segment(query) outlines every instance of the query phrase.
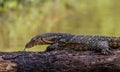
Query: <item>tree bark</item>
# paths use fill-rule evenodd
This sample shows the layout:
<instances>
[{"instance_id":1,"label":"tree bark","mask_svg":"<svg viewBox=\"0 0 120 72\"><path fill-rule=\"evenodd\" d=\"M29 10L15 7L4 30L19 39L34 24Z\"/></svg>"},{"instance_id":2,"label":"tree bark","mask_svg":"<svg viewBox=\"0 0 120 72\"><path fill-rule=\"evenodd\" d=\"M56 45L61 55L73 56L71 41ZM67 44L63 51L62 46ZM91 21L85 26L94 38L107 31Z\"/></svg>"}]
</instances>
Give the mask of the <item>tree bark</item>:
<instances>
[{"instance_id":1,"label":"tree bark","mask_svg":"<svg viewBox=\"0 0 120 72\"><path fill-rule=\"evenodd\" d=\"M92 51L83 51L65 50L53 50L55 51L45 52L24 52L26 53L20 52L0 52L0 72L120 72L120 50L113 50L111 51L115 54L106 55L103 55L99 53L96 53Z\"/></svg>"}]
</instances>

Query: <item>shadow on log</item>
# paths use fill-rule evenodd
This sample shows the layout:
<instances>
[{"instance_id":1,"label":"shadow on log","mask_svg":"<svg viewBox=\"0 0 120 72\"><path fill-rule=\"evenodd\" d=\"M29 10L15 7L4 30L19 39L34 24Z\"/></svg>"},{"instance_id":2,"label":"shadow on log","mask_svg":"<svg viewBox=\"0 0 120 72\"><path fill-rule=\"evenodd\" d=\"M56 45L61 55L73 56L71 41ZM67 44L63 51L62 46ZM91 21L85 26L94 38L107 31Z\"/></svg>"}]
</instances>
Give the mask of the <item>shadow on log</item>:
<instances>
[{"instance_id":1,"label":"shadow on log","mask_svg":"<svg viewBox=\"0 0 120 72\"><path fill-rule=\"evenodd\" d=\"M120 72L120 50L115 50L111 51L115 54L107 55L102 55L99 53L95 53L92 51L82 51L66 50L54 50L56 51L44 52L28 52L24 53L24 57L22 52L10 52L12 53L5 52L1 52L0 55L1 56L0 63L0 72ZM3 66L6 62L7 65L5 67ZM3 70L5 69L6 71Z\"/></svg>"}]
</instances>

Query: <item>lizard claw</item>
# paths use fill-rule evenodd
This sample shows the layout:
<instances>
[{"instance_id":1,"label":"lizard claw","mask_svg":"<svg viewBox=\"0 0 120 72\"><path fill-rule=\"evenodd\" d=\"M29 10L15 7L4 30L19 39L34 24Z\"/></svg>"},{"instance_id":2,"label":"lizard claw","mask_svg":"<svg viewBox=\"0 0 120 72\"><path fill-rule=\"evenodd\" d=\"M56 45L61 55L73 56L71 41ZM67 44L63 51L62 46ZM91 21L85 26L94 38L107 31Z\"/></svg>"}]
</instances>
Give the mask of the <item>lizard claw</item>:
<instances>
[{"instance_id":1,"label":"lizard claw","mask_svg":"<svg viewBox=\"0 0 120 72\"><path fill-rule=\"evenodd\" d=\"M111 54L112 54L111 50L110 50L107 48L103 49L102 50L102 54L106 55Z\"/></svg>"}]
</instances>

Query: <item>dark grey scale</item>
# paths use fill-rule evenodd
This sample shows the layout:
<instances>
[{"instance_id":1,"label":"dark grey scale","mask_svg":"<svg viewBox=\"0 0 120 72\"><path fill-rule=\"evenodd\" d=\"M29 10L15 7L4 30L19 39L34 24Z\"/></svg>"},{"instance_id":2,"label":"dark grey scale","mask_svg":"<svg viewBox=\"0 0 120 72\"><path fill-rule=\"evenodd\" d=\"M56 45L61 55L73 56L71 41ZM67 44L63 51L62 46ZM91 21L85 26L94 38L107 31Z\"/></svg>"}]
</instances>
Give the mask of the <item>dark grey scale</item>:
<instances>
[{"instance_id":1,"label":"dark grey scale","mask_svg":"<svg viewBox=\"0 0 120 72\"><path fill-rule=\"evenodd\" d=\"M78 50L78 48L76 44L69 44L70 48L73 49L75 48L75 50Z\"/></svg>"},{"instance_id":2,"label":"dark grey scale","mask_svg":"<svg viewBox=\"0 0 120 72\"><path fill-rule=\"evenodd\" d=\"M75 48L76 46L76 50L80 50L81 51L85 49L83 48L85 48L83 44L76 44Z\"/></svg>"},{"instance_id":3,"label":"dark grey scale","mask_svg":"<svg viewBox=\"0 0 120 72\"><path fill-rule=\"evenodd\" d=\"M64 46L66 49L75 49L76 50L75 44L68 44Z\"/></svg>"},{"instance_id":4,"label":"dark grey scale","mask_svg":"<svg viewBox=\"0 0 120 72\"><path fill-rule=\"evenodd\" d=\"M75 45L73 49L76 48L76 50L78 50L82 51L89 50L87 48L89 47L85 44L72 44Z\"/></svg>"},{"instance_id":5,"label":"dark grey scale","mask_svg":"<svg viewBox=\"0 0 120 72\"><path fill-rule=\"evenodd\" d=\"M113 37L110 38L112 39L107 42L109 42L109 46L112 48L118 48L119 46L119 41L120 43L119 38Z\"/></svg>"},{"instance_id":6,"label":"dark grey scale","mask_svg":"<svg viewBox=\"0 0 120 72\"><path fill-rule=\"evenodd\" d=\"M68 42L73 43L86 43L87 42L89 38L88 38L84 36L81 36L77 35L79 36L75 36Z\"/></svg>"},{"instance_id":7,"label":"dark grey scale","mask_svg":"<svg viewBox=\"0 0 120 72\"><path fill-rule=\"evenodd\" d=\"M63 39L65 39L65 42L67 42L73 37L75 36L73 35L66 35L68 34L64 35L60 38Z\"/></svg>"},{"instance_id":8,"label":"dark grey scale","mask_svg":"<svg viewBox=\"0 0 120 72\"><path fill-rule=\"evenodd\" d=\"M119 40L118 45L120 48L120 42Z\"/></svg>"},{"instance_id":9,"label":"dark grey scale","mask_svg":"<svg viewBox=\"0 0 120 72\"><path fill-rule=\"evenodd\" d=\"M84 51L89 50L87 45L86 44L82 44L81 47L80 51L81 50Z\"/></svg>"},{"instance_id":10,"label":"dark grey scale","mask_svg":"<svg viewBox=\"0 0 120 72\"><path fill-rule=\"evenodd\" d=\"M42 37L43 38L55 36L62 36L64 34L60 33L45 33L43 34L38 35L35 37Z\"/></svg>"},{"instance_id":11,"label":"dark grey scale","mask_svg":"<svg viewBox=\"0 0 120 72\"><path fill-rule=\"evenodd\" d=\"M94 41L89 41L89 44L84 45L88 47L88 50L93 51L91 50L95 50L95 46L97 45L94 45Z\"/></svg>"},{"instance_id":12,"label":"dark grey scale","mask_svg":"<svg viewBox=\"0 0 120 72\"><path fill-rule=\"evenodd\" d=\"M85 51L87 46L83 44L80 44L77 46L78 50Z\"/></svg>"},{"instance_id":13,"label":"dark grey scale","mask_svg":"<svg viewBox=\"0 0 120 72\"><path fill-rule=\"evenodd\" d=\"M50 42L51 41L55 41L55 42L59 40L61 37L60 36L58 37L51 38Z\"/></svg>"},{"instance_id":14,"label":"dark grey scale","mask_svg":"<svg viewBox=\"0 0 120 72\"><path fill-rule=\"evenodd\" d=\"M61 46L61 47L57 49L68 49L79 50L80 51L84 49L84 45L80 44L82 45L78 44L66 44L65 46Z\"/></svg>"},{"instance_id":15,"label":"dark grey scale","mask_svg":"<svg viewBox=\"0 0 120 72\"><path fill-rule=\"evenodd\" d=\"M91 51L93 50L97 50L96 49L97 46L95 42L91 41L89 41L89 44L85 44L85 46L89 49L86 49Z\"/></svg>"},{"instance_id":16,"label":"dark grey scale","mask_svg":"<svg viewBox=\"0 0 120 72\"><path fill-rule=\"evenodd\" d=\"M109 37L99 36L92 36L93 39L91 40L98 41L107 41L105 40L109 39Z\"/></svg>"},{"instance_id":17,"label":"dark grey scale","mask_svg":"<svg viewBox=\"0 0 120 72\"><path fill-rule=\"evenodd\" d=\"M91 36L74 36L70 43L77 43L79 44L74 47L76 48L79 50L86 50L90 49L90 45L89 47L88 45L92 38L89 37ZM78 47L76 47L76 46L77 46Z\"/></svg>"},{"instance_id":18,"label":"dark grey scale","mask_svg":"<svg viewBox=\"0 0 120 72\"><path fill-rule=\"evenodd\" d=\"M112 41L110 42L116 41L116 37L110 37L105 39L108 39L105 41L109 41L107 42Z\"/></svg>"},{"instance_id":19,"label":"dark grey scale","mask_svg":"<svg viewBox=\"0 0 120 72\"><path fill-rule=\"evenodd\" d=\"M116 43L115 47L118 48L120 47L120 37L118 37L115 39L117 43Z\"/></svg>"},{"instance_id":20,"label":"dark grey scale","mask_svg":"<svg viewBox=\"0 0 120 72\"><path fill-rule=\"evenodd\" d=\"M116 48L118 47L118 44L117 46L118 42L113 42L113 47Z\"/></svg>"},{"instance_id":21,"label":"dark grey scale","mask_svg":"<svg viewBox=\"0 0 120 72\"><path fill-rule=\"evenodd\" d=\"M89 44L85 45L89 48L87 49L91 51L96 49L95 48L95 47L90 46L95 44L92 43L92 41L90 41Z\"/></svg>"}]
</instances>

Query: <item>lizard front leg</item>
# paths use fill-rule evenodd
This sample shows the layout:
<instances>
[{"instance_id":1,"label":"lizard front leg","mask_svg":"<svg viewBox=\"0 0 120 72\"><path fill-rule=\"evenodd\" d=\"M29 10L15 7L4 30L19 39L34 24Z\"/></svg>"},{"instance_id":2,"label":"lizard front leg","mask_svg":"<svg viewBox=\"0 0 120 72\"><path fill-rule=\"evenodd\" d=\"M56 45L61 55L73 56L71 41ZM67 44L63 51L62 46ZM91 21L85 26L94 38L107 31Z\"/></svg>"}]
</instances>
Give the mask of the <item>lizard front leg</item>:
<instances>
[{"instance_id":1,"label":"lizard front leg","mask_svg":"<svg viewBox=\"0 0 120 72\"><path fill-rule=\"evenodd\" d=\"M47 47L45 51L49 51L54 50L65 45L66 45L66 43L62 41L59 42L54 44L53 44Z\"/></svg>"},{"instance_id":2,"label":"lizard front leg","mask_svg":"<svg viewBox=\"0 0 120 72\"><path fill-rule=\"evenodd\" d=\"M59 48L59 44L58 43L54 43L56 44L53 44L47 47L45 51L50 51L55 50L58 46Z\"/></svg>"}]
</instances>

